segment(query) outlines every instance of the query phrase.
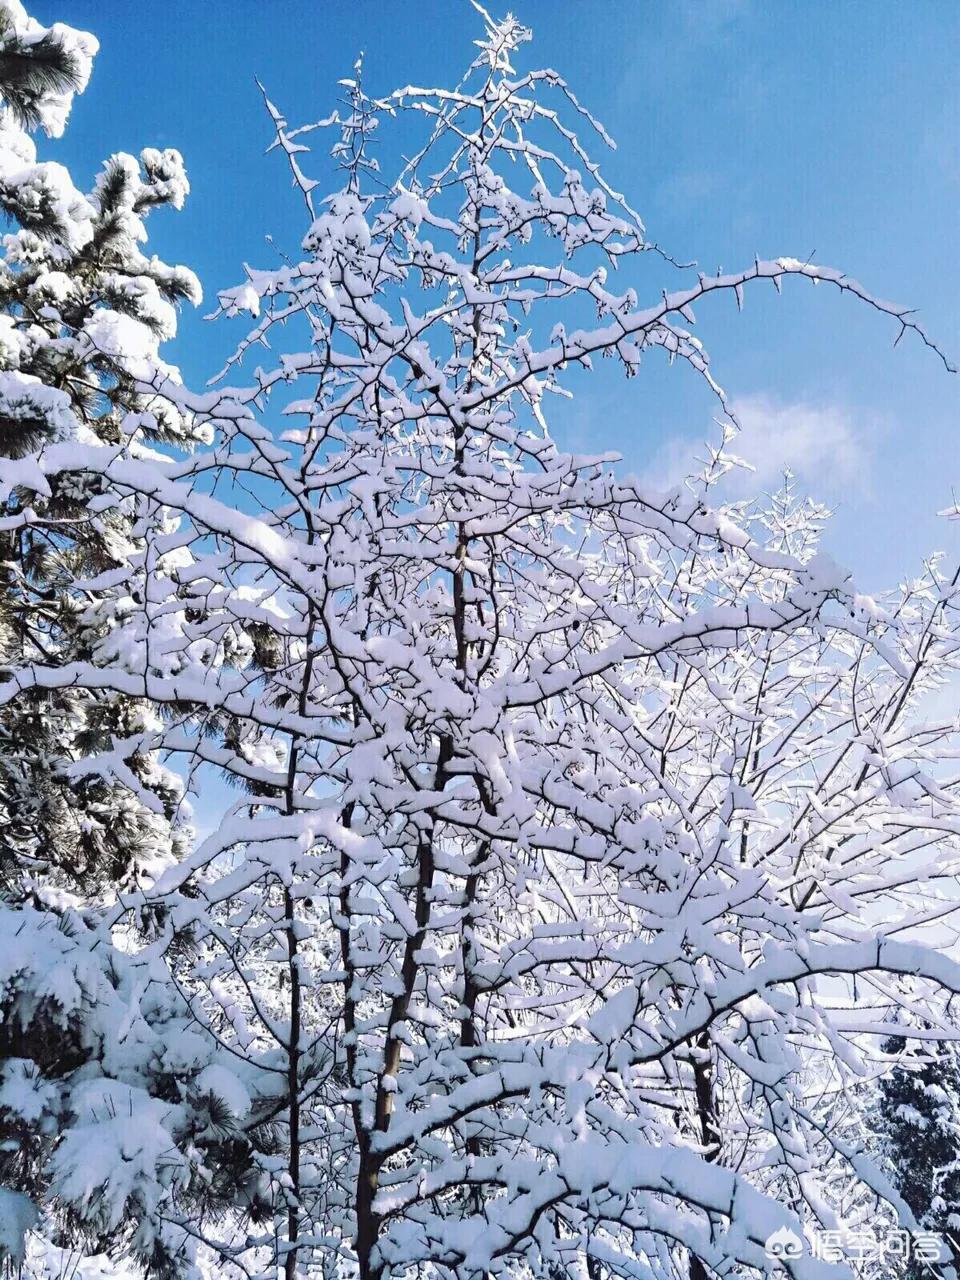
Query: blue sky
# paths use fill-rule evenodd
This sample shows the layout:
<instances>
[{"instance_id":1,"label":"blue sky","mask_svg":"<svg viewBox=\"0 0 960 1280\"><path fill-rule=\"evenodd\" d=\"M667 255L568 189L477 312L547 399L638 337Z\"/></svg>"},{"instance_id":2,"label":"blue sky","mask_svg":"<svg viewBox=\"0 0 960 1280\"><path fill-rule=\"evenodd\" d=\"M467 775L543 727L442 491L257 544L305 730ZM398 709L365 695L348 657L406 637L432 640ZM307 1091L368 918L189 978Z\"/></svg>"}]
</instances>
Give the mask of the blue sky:
<instances>
[{"instance_id":1,"label":"blue sky","mask_svg":"<svg viewBox=\"0 0 960 1280\"><path fill-rule=\"evenodd\" d=\"M960 267L957 245L960 175L960 6L951 0L518 0L512 10L535 30L523 64L557 67L618 141L618 150L603 157L606 175L644 216L650 236L679 258L731 271L760 257L790 255L844 268L876 293L917 307L929 332L960 363ZM94 31L102 44L90 88L77 102L65 138L40 149L68 164L79 186L87 185L107 153L150 146L177 146L186 158L194 191L182 215L158 215L151 225L151 249L198 271L210 305L218 289L241 281L243 262L270 268L278 261L265 236L295 253L304 222L279 158L262 154L272 135L253 78L258 75L293 124L324 116L361 49L372 94L407 83L453 84L472 55L480 21L466 0L271 0L35 0L30 10L45 24L58 20ZM935 547L960 555L960 528L934 516L960 494L960 383L914 340L892 349L896 326L833 292L793 282L780 300L768 286L748 292L743 316L726 297L700 309L698 332L749 430L739 449L757 461L760 481L771 480L786 454L809 490L839 507L828 545L868 591L893 582ZM674 471L710 430L714 405L690 373L648 363L635 381L601 373L557 423L557 435L576 449L618 448L631 469L659 478ZM193 384L205 381L238 336L236 328L189 315L167 353ZM389 133L385 127L381 159L389 172ZM636 285L659 290L641 268ZM326 160L318 154L311 171L322 177Z\"/></svg>"}]
</instances>

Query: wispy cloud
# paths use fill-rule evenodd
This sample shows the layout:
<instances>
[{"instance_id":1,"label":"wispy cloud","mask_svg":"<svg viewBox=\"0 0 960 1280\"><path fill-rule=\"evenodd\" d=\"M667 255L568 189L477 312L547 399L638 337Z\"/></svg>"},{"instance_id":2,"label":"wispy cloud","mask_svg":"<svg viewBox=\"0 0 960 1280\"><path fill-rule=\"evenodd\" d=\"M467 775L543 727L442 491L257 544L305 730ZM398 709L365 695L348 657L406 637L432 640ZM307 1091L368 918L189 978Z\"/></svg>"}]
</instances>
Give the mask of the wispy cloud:
<instances>
[{"instance_id":1,"label":"wispy cloud","mask_svg":"<svg viewBox=\"0 0 960 1280\"><path fill-rule=\"evenodd\" d=\"M777 487L785 470L790 470L813 496L828 500L851 496L864 497L870 490L877 428L868 431L847 409L834 405L817 405L804 402L784 403L762 393L740 398L731 405L742 429L729 445L727 450L750 464L751 470L736 468L723 479L725 496L740 497ZM649 482L660 489L676 483L700 467L696 459L707 456L705 448L696 440L672 439L657 453L646 473ZM719 441L718 428L706 438Z\"/></svg>"}]
</instances>

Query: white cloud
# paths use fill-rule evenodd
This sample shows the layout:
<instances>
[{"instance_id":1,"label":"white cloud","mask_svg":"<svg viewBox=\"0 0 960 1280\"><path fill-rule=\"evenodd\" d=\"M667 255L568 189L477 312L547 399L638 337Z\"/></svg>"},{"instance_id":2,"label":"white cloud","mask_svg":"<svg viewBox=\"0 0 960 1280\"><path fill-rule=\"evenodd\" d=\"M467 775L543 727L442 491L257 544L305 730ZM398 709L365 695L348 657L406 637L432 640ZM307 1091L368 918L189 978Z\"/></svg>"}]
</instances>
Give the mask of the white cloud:
<instances>
[{"instance_id":1,"label":"white cloud","mask_svg":"<svg viewBox=\"0 0 960 1280\"><path fill-rule=\"evenodd\" d=\"M864 496L870 489L874 442L846 409L832 405L816 405L803 402L784 403L762 393L740 398L731 405L742 429L728 445L727 450L750 464L753 470L735 469L722 481L726 495L740 497L777 487L788 468L812 496L827 500L848 496ZM705 447L688 440L672 439L661 448L647 471L648 481L660 489L676 483L701 466L695 460L706 457ZM713 444L719 441L718 427L707 436Z\"/></svg>"}]
</instances>

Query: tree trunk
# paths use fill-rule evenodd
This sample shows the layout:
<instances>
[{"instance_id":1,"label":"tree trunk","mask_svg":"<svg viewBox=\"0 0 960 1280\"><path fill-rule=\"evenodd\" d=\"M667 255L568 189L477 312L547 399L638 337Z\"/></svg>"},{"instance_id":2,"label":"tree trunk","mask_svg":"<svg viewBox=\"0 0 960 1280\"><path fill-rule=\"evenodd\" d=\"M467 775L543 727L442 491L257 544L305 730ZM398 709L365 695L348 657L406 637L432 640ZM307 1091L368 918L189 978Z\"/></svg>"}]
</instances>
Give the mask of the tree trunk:
<instances>
[{"instance_id":1,"label":"tree trunk","mask_svg":"<svg viewBox=\"0 0 960 1280\"><path fill-rule=\"evenodd\" d=\"M693 1069L697 1117L700 1133L700 1141L707 1150L705 1157L711 1163L717 1162L720 1151L720 1134L716 1116L714 1093L714 1074L710 1054L711 1050L709 1034L703 1031L695 1040L696 1055L693 1061ZM689 1262L689 1280L710 1280L710 1273L698 1256L691 1254Z\"/></svg>"},{"instance_id":2,"label":"tree trunk","mask_svg":"<svg viewBox=\"0 0 960 1280\"><path fill-rule=\"evenodd\" d=\"M287 1081L289 1096L288 1118L290 1142L288 1165L288 1174L290 1178L287 1239L288 1249L284 1261L285 1280L295 1280L298 1264L300 1173L300 1122L301 1112L299 1091L300 1039L302 1015L302 996L294 912L294 900L288 888L284 894L290 989L290 1035L287 1063Z\"/></svg>"}]
</instances>

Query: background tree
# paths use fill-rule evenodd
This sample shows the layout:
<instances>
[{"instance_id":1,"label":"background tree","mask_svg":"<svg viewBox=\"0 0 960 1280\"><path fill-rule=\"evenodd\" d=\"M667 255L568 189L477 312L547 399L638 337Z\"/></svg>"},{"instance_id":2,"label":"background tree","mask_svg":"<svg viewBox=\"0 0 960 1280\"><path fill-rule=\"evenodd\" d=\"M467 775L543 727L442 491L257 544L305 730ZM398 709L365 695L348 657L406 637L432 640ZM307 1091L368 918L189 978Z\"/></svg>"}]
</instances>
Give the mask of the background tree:
<instances>
[{"instance_id":1,"label":"background tree","mask_svg":"<svg viewBox=\"0 0 960 1280\"><path fill-rule=\"evenodd\" d=\"M52 1247L117 1250L159 1276L180 1272L189 1261L188 1238L162 1229L156 1210L174 1188L199 1183L190 1159L223 1139L223 1104L210 1093L212 1041L203 1064L185 1063L178 1043L197 1030L163 969L128 954L135 934L113 938L101 912L124 886L144 883L186 851L189 829L179 814L183 785L155 754L138 750L129 736L160 721L138 689L74 688L68 679L61 688L31 689L3 708L0 726L0 1258L23 1259L26 1231L35 1227ZM0 205L10 223L0 267L0 677L9 692L20 668L39 661L60 672L104 645L120 656L137 599L126 588L128 562L151 555L167 529L161 516L144 525L145 503L116 489L87 458L152 458L158 441L191 445L195 430L172 404L139 390L138 380L176 375L159 357L159 343L175 335L177 301L200 299L193 274L144 255L145 216L157 206L180 207L189 187L176 151L111 156L86 196L60 164L38 160L31 132L62 133L74 94L85 87L97 45L93 37L60 25L45 31L13 0L4 0L0 16Z\"/></svg>"},{"instance_id":2,"label":"background tree","mask_svg":"<svg viewBox=\"0 0 960 1280\"><path fill-rule=\"evenodd\" d=\"M0 271L0 456L4 457L0 530L0 660L9 668L36 660L63 664L88 655L95 640L121 628L134 602L122 588L125 557L146 547L135 502L120 497L97 475L72 464L71 444L98 441L133 457L151 440L190 441L190 427L170 405L136 391L136 378L164 366L158 358L158 343L176 333L175 302L200 299L193 274L143 255L144 217L157 206L180 207L189 188L178 152L145 150L139 163L123 153L110 157L89 196L81 194L62 165L38 161L27 129L62 133L74 91L85 87L96 42L91 36L60 26L44 31L15 4L4 7L0 32L0 205L15 227L6 237ZM141 698L66 690L23 698L0 722L0 883L6 896L67 892L80 904L152 872L176 855L175 811L180 793L176 778L154 759L129 753L95 776L71 770L89 751L109 749L114 736L153 714ZM60 465L39 471L32 458L57 455Z\"/></svg>"},{"instance_id":3,"label":"background tree","mask_svg":"<svg viewBox=\"0 0 960 1280\"><path fill-rule=\"evenodd\" d=\"M954 1045L893 1036L882 1045L886 1053L900 1057L896 1065L880 1081L877 1111L880 1143L892 1181L923 1229L938 1233L951 1244L956 1255L960 1233L960 1062ZM908 1280L917 1280L930 1270L913 1260L905 1273Z\"/></svg>"}]
</instances>

